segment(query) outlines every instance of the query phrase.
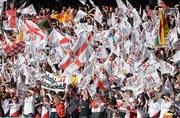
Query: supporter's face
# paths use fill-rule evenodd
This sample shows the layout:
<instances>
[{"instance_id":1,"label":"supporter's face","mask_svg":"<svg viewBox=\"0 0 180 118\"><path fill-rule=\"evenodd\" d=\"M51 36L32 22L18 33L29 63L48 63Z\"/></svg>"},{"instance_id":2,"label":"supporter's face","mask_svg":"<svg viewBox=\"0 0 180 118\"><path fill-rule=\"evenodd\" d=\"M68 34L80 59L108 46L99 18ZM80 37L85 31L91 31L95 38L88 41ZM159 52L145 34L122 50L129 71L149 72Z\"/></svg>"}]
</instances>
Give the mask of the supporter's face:
<instances>
[{"instance_id":1,"label":"supporter's face","mask_svg":"<svg viewBox=\"0 0 180 118\"><path fill-rule=\"evenodd\" d=\"M27 96L30 97L31 95L31 93L29 92L27 92Z\"/></svg>"},{"instance_id":2,"label":"supporter's face","mask_svg":"<svg viewBox=\"0 0 180 118\"><path fill-rule=\"evenodd\" d=\"M42 111L42 107L38 107L37 111L39 112L37 113L41 113Z\"/></svg>"},{"instance_id":3,"label":"supporter's face","mask_svg":"<svg viewBox=\"0 0 180 118\"><path fill-rule=\"evenodd\" d=\"M57 104L59 103L59 100L56 96L54 99L54 103Z\"/></svg>"},{"instance_id":4,"label":"supporter's face","mask_svg":"<svg viewBox=\"0 0 180 118\"><path fill-rule=\"evenodd\" d=\"M147 11L151 9L150 8L149 6L146 6L146 9Z\"/></svg>"},{"instance_id":5,"label":"supporter's face","mask_svg":"<svg viewBox=\"0 0 180 118\"><path fill-rule=\"evenodd\" d=\"M0 90L0 92L5 92L5 88L3 87L1 87Z\"/></svg>"},{"instance_id":6,"label":"supporter's face","mask_svg":"<svg viewBox=\"0 0 180 118\"><path fill-rule=\"evenodd\" d=\"M45 96L43 99L44 102L49 102L49 101Z\"/></svg>"},{"instance_id":7,"label":"supporter's face","mask_svg":"<svg viewBox=\"0 0 180 118\"><path fill-rule=\"evenodd\" d=\"M113 8L111 6L109 9L110 12L113 12Z\"/></svg>"}]
</instances>

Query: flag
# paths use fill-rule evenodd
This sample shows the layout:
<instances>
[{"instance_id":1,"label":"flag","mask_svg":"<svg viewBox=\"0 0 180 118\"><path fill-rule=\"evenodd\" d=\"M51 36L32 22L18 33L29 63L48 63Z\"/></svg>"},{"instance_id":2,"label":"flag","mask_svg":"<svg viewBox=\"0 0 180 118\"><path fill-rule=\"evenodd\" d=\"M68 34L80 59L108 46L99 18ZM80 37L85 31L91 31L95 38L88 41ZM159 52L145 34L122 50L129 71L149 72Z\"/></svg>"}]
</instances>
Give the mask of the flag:
<instances>
[{"instance_id":1,"label":"flag","mask_svg":"<svg viewBox=\"0 0 180 118\"><path fill-rule=\"evenodd\" d=\"M145 75L144 77L144 81L146 84L147 85L151 87L155 87L159 85L161 85L162 82L161 81L157 71L155 71L150 74Z\"/></svg>"},{"instance_id":2,"label":"flag","mask_svg":"<svg viewBox=\"0 0 180 118\"><path fill-rule=\"evenodd\" d=\"M75 22L81 21L79 20L83 18L88 14L84 12L85 11L79 10L77 13L75 18L74 19Z\"/></svg>"},{"instance_id":3,"label":"flag","mask_svg":"<svg viewBox=\"0 0 180 118\"><path fill-rule=\"evenodd\" d=\"M168 77L165 82L164 87L165 91L169 93L173 93L173 89L170 81Z\"/></svg>"},{"instance_id":4,"label":"flag","mask_svg":"<svg viewBox=\"0 0 180 118\"><path fill-rule=\"evenodd\" d=\"M118 23L116 23L115 14L113 13L112 12L111 21L112 26L114 26Z\"/></svg>"},{"instance_id":5,"label":"flag","mask_svg":"<svg viewBox=\"0 0 180 118\"><path fill-rule=\"evenodd\" d=\"M102 13L98 7L97 5L96 8L94 19L102 25L102 20L103 16Z\"/></svg>"},{"instance_id":6,"label":"flag","mask_svg":"<svg viewBox=\"0 0 180 118\"><path fill-rule=\"evenodd\" d=\"M143 10L142 19L143 21L147 21L148 19L147 18L147 14L145 10Z\"/></svg>"},{"instance_id":7,"label":"flag","mask_svg":"<svg viewBox=\"0 0 180 118\"><path fill-rule=\"evenodd\" d=\"M73 15L69 9L63 13L57 14L58 13L54 14L55 13L51 14L50 18L51 17L53 19L55 19L62 23L67 22L71 22L73 19Z\"/></svg>"},{"instance_id":8,"label":"flag","mask_svg":"<svg viewBox=\"0 0 180 118\"><path fill-rule=\"evenodd\" d=\"M35 22L39 27L41 29L45 30L49 32L51 29L52 28L50 18L48 16L42 17L41 17L35 20L37 21Z\"/></svg>"},{"instance_id":9,"label":"flag","mask_svg":"<svg viewBox=\"0 0 180 118\"><path fill-rule=\"evenodd\" d=\"M170 35L169 40L173 46L175 42L176 43L179 39L178 38L177 28L175 26L174 29L172 29L170 34L169 37Z\"/></svg>"},{"instance_id":10,"label":"flag","mask_svg":"<svg viewBox=\"0 0 180 118\"><path fill-rule=\"evenodd\" d=\"M16 10L14 9L10 9L6 11L6 15L8 16L8 22L10 27L13 28L16 26Z\"/></svg>"},{"instance_id":11,"label":"flag","mask_svg":"<svg viewBox=\"0 0 180 118\"><path fill-rule=\"evenodd\" d=\"M127 8L128 11L132 11L133 9L133 7L128 0L126 0Z\"/></svg>"},{"instance_id":12,"label":"flag","mask_svg":"<svg viewBox=\"0 0 180 118\"><path fill-rule=\"evenodd\" d=\"M80 37L76 42L73 47L72 47L70 51L69 50L65 58L61 61L60 66L63 70L66 70L70 72L71 73L76 70L82 65L84 64L82 63L85 63L90 56L90 53L88 49L88 45L87 43L88 37L86 32L83 32Z\"/></svg>"},{"instance_id":13,"label":"flag","mask_svg":"<svg viewBox=\"0 0 180 118\"><path fill-rule=\"evenodd\" d=\"M36 15L37 14L35 9L33 5L32 4L22 10L21 14L23 14Z\"/></svg>"},{"instance_id":14,"label":"flag","mask_svg":"<svg viewBox=\"0 0 180 118\"><path fill-rule=\"evenodd\" d=\"M71 79L71 84L76 85L78 84L78 77L74 76L72 76Z\"/></svg>"},{"instance_id":15,"label":"flag","mask_svg":"<svg viewBox=\"0 0 180 118\"><path fill-rule=\"evenodd\" d=\"M135 28L139 27L139 26L142 22L142 20L139 14L138 15L138 11L134 8L132 11L134 17L133 18L133 27Z\"/></svg>"},{"instance_id":16,"label":"flag","mask_svg":"<svg viewBox=\"0 0 180 118\"><path fill-rule=\"evenodd\" d=\"M79 2L81 2L84 6L86 2L86 1L87 0L79 0Z\"/></svg>"},{"instance_id":17,"label":"flag","mask_svg":"<svg viewBox=\"0 0 180 118\"><path fill-rule=\"evenodd\" d=\"M160 23L159 25L159 23L161 22L157 22L152 32L151 33L152 37L154 40L154 47L156 47L160 45L159 32L158 34L159 28Z\"/></svg>"},{"instance_id":18,"label":"flag","mask_svg":"<svg viewBox=\"0 0 180 118\"><path fill-rule=\"evenodd\" d=\"M139 13L138 11L139 15L142 15L142 8L140 4Z\"/></svg>"},{"instance_id":19,"label":"flag","mask_svg":"<svg viewBox=\"0 0 180 118\"><path fill-rule=\"evenodd\" d=\"M96 6L92 0L89 0L89 1L94 8Z\"/></svg>"},{"instance_id":20,"label":"flag","mask_svg":"<svg viewBox=\"0 0 180 118\"><path fill-rule=\"evenodd\" d=\"M159 10L160 14L159 12L160 16L160 25L159 29L160 41L161 46L165 46L166 42L165 38L167 34L169 31L168 25L163 11L162 9Z\"/></svg>"},{"instance_id":21,"label":"flag","mask_svg":"<svg viewBox=\"0 0 180 118\"><path fill-rule=\"evenodd\" d=\"M159 41L159 36L157 34L154 40L154 45L155 47L159 46L160 42Z\"/></svg>"},{"instance_id":22,"label":"flag","mask_svg":"<svg viewBox=\"0 0 180 118\"><path fill-rule=\"evenodd\" d=\"M23 3L17 10L17 13L23 12L22 11L25 6L27 2Z\"/></svg>"},{"instance_id":23,"label":"flag","mask_svg":"<svg viewBox=\"0 0 180 118\"><path fill-rule=\"evenodd\" d=\"M123 2L122 0L116 0L118 7L118 8L122 9L124 13L126 12L128 8L127 7Z\"/></svg>"},{"instance_id":24,"label":"flag","mask_svg":"<svg viewBox=\"0 0 180 118\"><path fill-rule=\"evenodd\" d=\"M175 63L179 62L180 60L180 51L176 52L172 57L172 61Z\"/></svg>"},{"instance_id":25,"label":"flag","mask_svg":"<svg viewBox=\"0 0 180 118\"><path fill-rule=\"evenodd\" d=\"M148 107L149 105L148 113L151 118L154 118L155 118L156 114L158 114L161 109L161 104L160 100L155 102L151 101L149 102ZM154 117L153 117L153 116L154 116Z\"/></svg>"},{"instance_id":26,"label":"flag","mask_svg":"<svg viewBox=\"0 0 180 118\"><path fill-rule=\"evenodd\" d=\"M168 73L172 75L173 75L175 68L174 66L165 61L161 60L160 59L160 63L161 67L160 65L160 70L162 74L167 74Z\"/></svg>"},{"instance_id":27,"label":"flag","mask_svg":"<svg viewBox=\"0 0 180 118\"><path fill-rule=\"evenodd\" d=\"M58 32L57 30L53 29L51 33L50 32L50 36L52 36L56 43L57 42L61 45L59 46L66 47L68 44L69 46L70 39L65 37Z\"/></svg>"},{"instance_id":28,"label":"flag","mask_svg":"<svg viewBox=\"0 0 180 118\"><path fill-rule=\"evenodd\" d=\"M19 32L19 33L16 37L16 43L23 42L24 42L24 32Z\"/></svg>"},{"instance_id":29,"label":"flag","mask_svg":"<svg viewBox=\"0 0 180 118\"><path fill-rule=\"evenodd\" d=\"M163 0L158 0L158 5L164 9L169 9L169 6L166 5Z\"/></svg>"},{"instance_id":30,"label":"flag","mask_svg":"<svg viewBox=\"0 0 180 118\"><path fill-rule=\"evenodd\" d=\"M32 33L36 36L40 38L41 40L44 39L45 35L45 32L39 28L37 24L36 24L30 20L25 20L25 24L27 33Z\"/></svg>"}]
</instances>

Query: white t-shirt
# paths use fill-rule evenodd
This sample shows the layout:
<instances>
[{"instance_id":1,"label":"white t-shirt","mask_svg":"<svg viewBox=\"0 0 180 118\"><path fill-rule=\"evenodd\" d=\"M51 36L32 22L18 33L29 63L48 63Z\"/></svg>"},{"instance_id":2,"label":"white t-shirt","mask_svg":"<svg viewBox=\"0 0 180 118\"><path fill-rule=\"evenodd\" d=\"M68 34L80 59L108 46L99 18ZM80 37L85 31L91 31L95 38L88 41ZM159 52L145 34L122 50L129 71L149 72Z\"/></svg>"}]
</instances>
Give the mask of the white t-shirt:
<instances>
[{"instance_id":1,"label":"white t-shirt","mask_svg":"<svg viewBox=\"0 0 180 118\"><path fill-rule=\"evenodd\" d=\"M102 103L97 107L99 108L94 108L92 107L91 111L94 112L102 112L105 108L104 103Z\"/></svg>"},{"instance_id":2,"label":"white t-shirt","mask_svg":"<svg viewBox=\"0 0 180 118\"><path fill-rule=\"evenodd\" d=\"M20 104L15 103L11 103L10 106L10 116L16 112L18 112L20 108Z\"/></svg>"},{"instance_id":3,"label":"white t-shirt","mask_svg":"<svg viewBox=\"0 0 180 118\"><path fill-rule=\"evenodd\" d=\"M35 100L34 102L34 97L32 96L30 97L26 97L24 101L24 114L27 115L31 113L35 114L34 113L35 106L34 108L35 105L34 104Z\"/></svg>"}]
</instances>

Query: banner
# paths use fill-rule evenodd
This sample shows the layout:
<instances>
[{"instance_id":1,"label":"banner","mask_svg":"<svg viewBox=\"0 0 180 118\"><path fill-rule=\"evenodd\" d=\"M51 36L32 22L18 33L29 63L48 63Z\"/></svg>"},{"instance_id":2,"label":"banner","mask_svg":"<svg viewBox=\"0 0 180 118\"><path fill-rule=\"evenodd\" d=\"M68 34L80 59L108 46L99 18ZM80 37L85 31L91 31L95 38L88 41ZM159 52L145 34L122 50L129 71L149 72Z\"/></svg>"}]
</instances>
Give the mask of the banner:
<instances>
[{"instance_id":1,"label":"banner","mask_svg":"<svg viewBox=\"0 0 180 118\"><path fill-rule=\"evenodd\" d=\"M159 76L157 71L154 72L145 76L144 77L144 83L147 85L145 86L153 87L157 86L162 84L162 83Z\"/></svg>"},{"instance_id":2,"label":"banner","mask_svg":"<svg viewBox=\"0 0 180 118\"><path fill-rule=\"evenodd\" d=\"M42 84L42 88L50 90L59 91L66 91L68 83L68 79L67 76L61 76L60 78L56 78L58 77L48 72L46 72L46 74L44 78L44 80Z\"/></svg>"},{"instance_id":3,"label":"banner","mask_svg":"<svg viewBox=\"0 0 180 118\"><path fill-rule=\"evenodd\" d=\"M162 74L167 74L168 73L172 75L174 74L175 67L167 62L166 62L162 60L160 60L160 65L161 63L160 70Z\"/></svg>"}]
</instances>

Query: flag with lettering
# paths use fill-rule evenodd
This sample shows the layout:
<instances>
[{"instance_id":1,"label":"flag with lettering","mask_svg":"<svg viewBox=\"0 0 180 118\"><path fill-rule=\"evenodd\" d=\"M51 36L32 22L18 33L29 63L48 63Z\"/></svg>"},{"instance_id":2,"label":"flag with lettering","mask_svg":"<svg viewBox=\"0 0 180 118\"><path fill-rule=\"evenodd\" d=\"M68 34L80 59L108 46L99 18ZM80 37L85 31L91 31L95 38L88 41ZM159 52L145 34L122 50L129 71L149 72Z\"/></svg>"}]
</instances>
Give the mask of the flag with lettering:
<instances>
[{"instance_id":1,"label":"flag with lettering","mask_svg":"<svg viewBox=\"0 0 180 118\"><path fill-rule=\"evenodd\" d=\"M160 70L162 74L168 74L168 73L172 75L174 74L175 67L169 63L165 61L161 60L160 59L160 63L161 67L160 65Z\"/></svg>"}]
</instances>

